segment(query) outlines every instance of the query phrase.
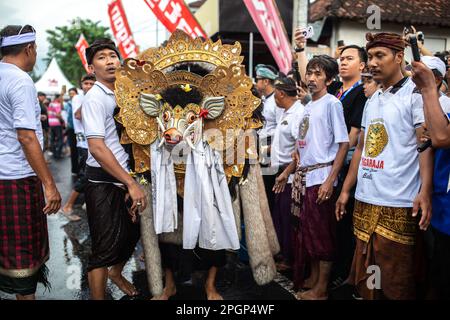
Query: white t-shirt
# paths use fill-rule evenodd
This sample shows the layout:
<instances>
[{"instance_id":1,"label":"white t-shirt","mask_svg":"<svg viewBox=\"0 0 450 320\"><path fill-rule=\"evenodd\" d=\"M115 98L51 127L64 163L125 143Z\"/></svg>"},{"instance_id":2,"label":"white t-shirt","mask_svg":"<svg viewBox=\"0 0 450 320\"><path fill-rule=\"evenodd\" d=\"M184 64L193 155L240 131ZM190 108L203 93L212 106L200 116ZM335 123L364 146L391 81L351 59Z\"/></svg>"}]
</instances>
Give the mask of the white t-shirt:
<instances>
[{"instance_id":1,"label":"white t-shirt","mask_svg":"<svg viewBox=\"0 0 450 320\"><path fill-rule=\"evenodd\" d=\"M264 107L262 112L265 120L263 128L260 130L259 135L260 139L263 139L267 137L273 137L278 123L279 123L281 117L284 113L284 109L277 106L275 102L275 95L273 92L269 97L265 99L263 103Z\"/></svg>"},{"instance_id":2,"label":"white t-shirt","mask_svg":"<svg viewBox=\"0 0 450 320\"><path fill-rule=\"evenodd\" d=\"M419 154L417 150L416 128L424 122L422 95L414 92L415 84L408 77L398 84L389 88L384 92L377 90L367 102L364 111L361 125L365 133L364 147L358 172L358 179L355 198L360 201L375 205L393 207L412 207L414 199L418 193L420 188L419 161Z\"/></svg>"},{"instance_id":3,"label":"white t-shirt","mask_svg":"<svg viewBox=\"0 0 450 320\"><path fill-rule=\"evenodd\" d=\"M74 130L77 140L77 147L80 148L88 149L88 145L86 137L85 137L83 124L81 120L76 119L75 114L79 109L82 105L84 97L84 95L80 94L76 94L72 99L72 116L73 120Z\"/></svg>"},{"instance_id":4,"label":"white t-shirt","mask_svg":"<svg viewBox=\"0 0 450 320\"><path fill-rule=\"evenodd\" d=\"M446 115L449 113L450 113L450 98L447 96L443 94L442 93L439 99L439 100L441 107Z\"/></svg>"},{"instance_id":5,"label":"white t-shirt","mask_svg":"<svg viewBox=\"0 0 450 320\"><path fill-rule=\"evenodd\" d=\"M305 107L297 100L287 111L283 111L281 118L275 129L271 149L271 165L273 169L280 166L287 165L292 162L292 154L295 150L296 134L298 130L299 123Z\"/></svg>"},{"instance_id":6,"label":"white t-shirt","mask_svg":"<svg viewBox=\"0 0 450 320\"><path fill-rule=\"evenodd\" d=\"M93 87L89 91L86 95L83 101L82 114L82 121L85 132L86 139L93 138L104 138L105 143L114 155L117 160L124 169L128 172L128 155L123 148L119 141L119 137L117 133L114 118L114 111L117 105L114 94L111 90L101 83L97 81ZM102 167L95 159L90 152L89 152L86 164L92 167Z\"/></svg>"},{"instance_id":7,"label":"white t-shirt","mask_svg":"<svg viewBox=\"0 0 450 320\"><path fill-rule=\"evenodd\" d=\"M42 148L43 144L43 137L40 116L40 106L37 97L37 93L33 82L29 75L16 66L12 64L0 62L0 180L13 180L20 179L35 175L25 156L21 145L18 140L16 129L27 129L34 130Z\"/></svg>"},{"instance_id":8,"label":"white t-shirt","mask_svg":"<svg viewBox=\"0 0 450 320\"><path fill-rule=\"evenodd\" d=\"M339 148L339 143L349 142L349 140L343 112L343 107L341 103L337 98L330 94L326 94L321 98L315 101L311 101L306 105L297 133L297 147L300 157L300 166L305 167L320 164L328 163L334 160ZM332 167L331 165L326 167L316 169L306 173L306 188L324 183L330 174Z\"/></svg>"}]
</instances>

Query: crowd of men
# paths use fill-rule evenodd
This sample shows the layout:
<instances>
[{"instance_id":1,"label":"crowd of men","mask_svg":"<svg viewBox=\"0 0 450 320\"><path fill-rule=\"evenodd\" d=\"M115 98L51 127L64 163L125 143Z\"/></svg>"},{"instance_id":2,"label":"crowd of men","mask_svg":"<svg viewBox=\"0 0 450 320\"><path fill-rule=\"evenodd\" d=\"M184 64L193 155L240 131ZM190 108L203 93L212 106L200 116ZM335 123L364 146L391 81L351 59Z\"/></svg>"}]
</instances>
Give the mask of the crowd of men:
<instances>
[{"instance_id":1,"label":"crowd of men","mask_svg":"<svg viewBox=\"0 0 450 320\"><path fill-rule=\"evenodd\" d=\"M431 55L421 46L422 60L405 67L405 53L408 43L403 35L388 33L366 34L367 46L347 45L339 48L335 57L319 55L307 60L306 40L299 29L295 35L295 57L300 75L294 70L285 75L268 65L257 65L255 87L262 100L264 127L259 130L261 167L265 168L264 184L281 251L276 257L279 272L291 271L297 298L301 300L326 300L331 292L345 285L354 286L356 298L385 299L450 298L450 101L447 83L449 74L446 60ZM63 92L50 103L43 93L38 94L29 75L36 61L36 38L34 28L27 26L6 26L0 33L0 133L0 277L0 290L16 295L18 299L34 299L38 281L47 284L45 263L49 254L46 214L61 212L74 222L81 218L73 214L73 206L79 194L84 192L92 246L88 269L89 285L92 299L104 299L107 279L111 280L128 296L138 295L136 288L122 276L122 269L132 254L139 239L139 227L135 217L148 205L144 191L129 173L128 154L121 144L114 117L117 105L114 94L115 72L121 65L119 52L112 41L98 39L85 51L91 73L80 80L82 93L73 88L68 91L72 101L64 109ZM71 194L61 209L61 198L42 152L48 144L55 159L62 157L64 125L72 157L72 170L78 177ZM213 268L206 284L207 298L220 299L214 283L217 270ZM378 273L380 285L371 286L367 283L373 272ZM170 287L160 298L167 299L177 292ZM417 147L429 140L432 146L419 153Z\"/></svg>"}]
</instances>

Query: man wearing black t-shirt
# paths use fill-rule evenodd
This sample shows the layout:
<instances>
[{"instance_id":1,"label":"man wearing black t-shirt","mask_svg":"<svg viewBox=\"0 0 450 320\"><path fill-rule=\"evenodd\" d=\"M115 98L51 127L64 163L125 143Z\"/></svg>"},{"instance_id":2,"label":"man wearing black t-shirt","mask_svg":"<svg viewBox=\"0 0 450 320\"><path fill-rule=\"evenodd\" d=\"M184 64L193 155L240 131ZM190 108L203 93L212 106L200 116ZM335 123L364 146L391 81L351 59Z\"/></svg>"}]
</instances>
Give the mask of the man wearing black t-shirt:
<instances>
[{"instance_id":1,"label":"man wearing black t-shirt","mask_svg":"<svg viewBox=\"0 0 450 320\"><path fill-rule=\"evenodd\" d=\"M337 81L331 84L328 88L328 92L336 96L342 103L344 110L344 116L349 136L349 150L346 161L343 166L339 175L339 179L338 190L340 190L343 182L347 174L351 159L360 133L362 116L365 104L367 99L364 94L363 87L361 80L361 74L367 62L367 54L363 48L355 45L349 45L342 49L340 55L339 73L342 82ZM337 233L338 245L338 259L335 264L334 271L331 279L333 279L331 286L333 288L337 288L347 279L351 266L354 250L355 243L352 228L352 216L354 200L348 202L347 209L348 215L338 225ZM352 197L355 194L353 189Z\"/></svg>"}]
</instances>

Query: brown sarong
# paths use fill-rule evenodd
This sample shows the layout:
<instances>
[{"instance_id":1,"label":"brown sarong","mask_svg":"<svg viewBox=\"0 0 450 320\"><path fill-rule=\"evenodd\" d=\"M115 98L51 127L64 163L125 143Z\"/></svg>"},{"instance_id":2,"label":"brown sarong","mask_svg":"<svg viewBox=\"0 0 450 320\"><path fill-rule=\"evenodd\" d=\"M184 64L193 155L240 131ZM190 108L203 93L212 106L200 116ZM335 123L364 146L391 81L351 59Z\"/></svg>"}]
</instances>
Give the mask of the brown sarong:
<instances>
[{"instance_id":1,"label":"brown sarong","mask_svg":"<svg viewBox=\"0 0 450 320\"><path fill-rule=\"evenodd\" d=\"M413 238L409 232L407 237L392 237L399 240L410 239L410 244L406 244L386 238L384 234L390 236L395 233L385 233L386 228L373 228L376 230L370 233L369 239L366 241L366 232L362 233L355 228L356 241L356 247L349 279L349 283L356 286L358 293L365 299L387 299L404 300L416 298L416 288L424 269L423 239L416 232ZM359 221L357 217L366 216L368 211L381 210L386 214L391 210L399 211L404 210L411 214L412 208L393 208L376 206L357 201L356 200L354 213L355 221ZM395 215L389 214L390 218ZM381 231L383 235L379 234ZM376 284L380 285L378 288Z\"/></svg>"}]
</instances>

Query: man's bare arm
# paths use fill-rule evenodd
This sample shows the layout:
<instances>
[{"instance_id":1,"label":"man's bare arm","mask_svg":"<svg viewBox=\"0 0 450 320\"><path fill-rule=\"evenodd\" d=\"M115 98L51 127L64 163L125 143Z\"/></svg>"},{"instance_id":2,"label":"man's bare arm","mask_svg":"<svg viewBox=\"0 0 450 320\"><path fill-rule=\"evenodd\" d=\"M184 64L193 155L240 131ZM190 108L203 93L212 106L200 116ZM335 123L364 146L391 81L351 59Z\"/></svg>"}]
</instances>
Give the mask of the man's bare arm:
<instances>
[{"instance_id":1,"label":"man's bare arm","mask_svg":"<svg viewBox=\"0 0 450 320\"><path fill-rule=\"evenodd\" d=\"M438 148L446 148L450 147L450 124L447 117L442 110L439 100L439 95L437 91L436 87L432 88L426 88L422 89L422 93L424 105L424 113L428 132L431 138L433 147Z\"/></svg>"},{"instance_id":2,"label":"man's bare arm","mask_svg":"<svg viewBox=\"0 0 450 320\"><path fill-rule=\"evenodd\" d=\"M432 149L428 148L428 149L424 151L419 154L419 166L420 170L421 186L420 191L418 195L414 201L413 208L413 216L417 216L420 208L421 210L421 219L419 223L420 229L426 230L431 220L432 209L431 206L431 198L433 187L432 181L433 175L433 154ZM420 144L420 139L423 134L424 129L421 127L416 130L417 143Z\"/></svg>"},{"instance_id":3,"label":"man's bare arm","mask_svg":"<svg viewBox=\"0 0 450 320\"><path fill-rule=\"evenodd\" d=\"M57 213L61 205L61 197L56 187L54 180L46 163L41 147L34 130L24 129L17 129L17 136L24 152L26 158L31 167L41 181L44 187L46 201L46 205L43 210L45 214Z\"/></svg>"},{"instance_id":4,"label":"man's bare arm","mask_svg":"<svg viewBox=\"0 0 450 320\"><path fill-rule=\"evenodd\" d=\"M352 148L356 146L358 142L358 139L361 129L359 129L355 127L351 127L351 130L349 134L349 148Z\"/></svg>"}]
</instances>

